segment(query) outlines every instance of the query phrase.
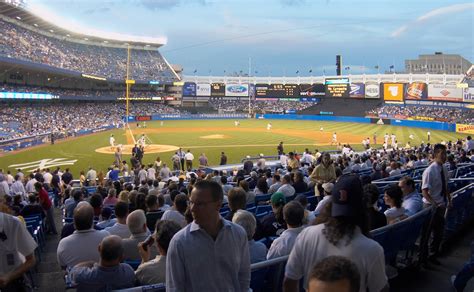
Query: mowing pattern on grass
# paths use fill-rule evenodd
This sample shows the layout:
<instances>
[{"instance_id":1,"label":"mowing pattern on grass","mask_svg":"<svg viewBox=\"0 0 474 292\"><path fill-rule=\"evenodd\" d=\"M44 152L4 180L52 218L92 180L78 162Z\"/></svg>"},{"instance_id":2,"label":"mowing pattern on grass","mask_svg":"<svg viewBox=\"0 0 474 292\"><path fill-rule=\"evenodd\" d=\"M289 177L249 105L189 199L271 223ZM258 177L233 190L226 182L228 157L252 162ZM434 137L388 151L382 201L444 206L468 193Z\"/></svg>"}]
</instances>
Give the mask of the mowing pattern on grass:
<instances>
[{"instance_id":1,"label":"mowing pattern on grass","mask_svg":"<svg viewBox=\"0 0 474 292\"><path fill-rule=\"evenodd\" d=\"M217 165L220 160L220 154L223 150L228 158L228 163L237 163L247 155L256 156L260 153L267 155L276 155L276 148L280 140L284 142L285 152L293 151L302 152L308 147L312 152L316 148L320 150L334 150L337 146L330 146L333 132L337 132L338 141L342 143L350 143L355 149L362 150L361 140L370 136L371 143L376 132L379 148L383 141L383 135L394 133L397 137L400 146L404 146L409 139L410 134L415 135L411 145L417 145L427 139L427 129L401 127L385 125L310 121L278 120L256 120L251 119L240 121L240 126L235 128L233 120L201 120L167 121L161 126L159 121L147 123L148 128L138 128L133 125L128 130L118 129L64 141L60 141L54 145L45 145L21 151L6 154L0 158L0 168L7 169L9 165L28 163L44 159L64 158L78 161L70 167L76 178L81 170L86 170L90 166L105 171L114 161L114 156L109 154L96 152L97 148L107 148L110 152L109 139L110 135L114 134L117 144L132 145L134 140L144 134L151 140L153 144L171 147L165 152L145 151L144 164L152 163L158 156L166 163L170 164L172 156L177 147L182 147L185 151L189 149L193 152L196 160L204 152L208 158L210 165ZM432 143L436 142L454 140L468 135L450 132L430 130ZM201 136L224 135L226 139L202 139ZM272 130L267 131L266 126L269 121L273 124ZM125 151L123 159L128 161L130 157L129 152ZM319 131L322 126L325 131Z\"/></svg>"}]
</instances>

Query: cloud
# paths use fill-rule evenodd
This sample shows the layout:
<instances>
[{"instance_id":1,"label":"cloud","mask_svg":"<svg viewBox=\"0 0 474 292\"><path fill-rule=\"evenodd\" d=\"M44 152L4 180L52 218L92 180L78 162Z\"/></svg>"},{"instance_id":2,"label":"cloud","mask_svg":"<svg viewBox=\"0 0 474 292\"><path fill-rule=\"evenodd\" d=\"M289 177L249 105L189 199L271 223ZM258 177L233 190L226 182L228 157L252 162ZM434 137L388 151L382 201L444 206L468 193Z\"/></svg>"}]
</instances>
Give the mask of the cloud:
<instances>
[{"instance_id":1,"label":"cloud","mask_svg":"<svg viewBox=\"0 0 474 292\"><path fill-rule=\"evenodd\" d=\"M462 3L464 4L459 4L448 6L443 7L432 10L425 14L406 24L401 26L391 33L391 37L399 37L407 31L412 27L423 23L433 18L448 14L452 14L469 10L474 8L474 3Z\"/></svg>"},{"instance_id":2,"label":"cloud","mask_svg":"<svg viewBox=\"0 0 474 292\"><path fill-rule=\"evenodd\" d=\"M84 11L83 10L83 14L89 15L90 14L99 13L101 14L106 13L111 11L111 8L109 7L99 7L97 8L91 8Z\"/></svg>"}]
</instances>

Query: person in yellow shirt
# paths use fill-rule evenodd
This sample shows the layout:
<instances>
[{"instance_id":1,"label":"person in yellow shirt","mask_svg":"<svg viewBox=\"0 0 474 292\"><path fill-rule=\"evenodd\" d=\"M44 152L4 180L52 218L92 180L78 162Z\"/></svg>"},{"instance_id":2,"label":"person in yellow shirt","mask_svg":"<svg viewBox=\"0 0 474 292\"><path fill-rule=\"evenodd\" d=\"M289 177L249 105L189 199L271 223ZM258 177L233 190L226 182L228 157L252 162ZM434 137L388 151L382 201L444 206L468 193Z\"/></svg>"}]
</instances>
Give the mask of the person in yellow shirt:
<instances>
[{"instance_id":1,"label":"person in yellow shirt","mask_svg":"<svg viewBox=\"0 0 474 292\"><path fill-rule=\"evenodd\" d=\"M310 176L311 181L315 183L315 194L318 198L318 201L321 201L323 192L322 185L325 183L334 183L336 179L335 167L331 158L330 154L326 152L322 156L322 160L320 164L316 166Z\"/></svg>"}]
</instances>

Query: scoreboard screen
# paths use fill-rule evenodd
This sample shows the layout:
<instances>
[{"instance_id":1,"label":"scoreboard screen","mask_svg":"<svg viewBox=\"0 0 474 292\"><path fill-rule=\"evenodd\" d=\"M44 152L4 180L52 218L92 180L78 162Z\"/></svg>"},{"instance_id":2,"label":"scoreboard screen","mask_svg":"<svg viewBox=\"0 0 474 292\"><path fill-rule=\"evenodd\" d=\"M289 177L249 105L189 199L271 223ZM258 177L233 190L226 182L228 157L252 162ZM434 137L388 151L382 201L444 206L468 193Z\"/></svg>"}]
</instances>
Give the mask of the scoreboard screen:
<instances>
[{"instance_id":1,"label":"scoreboard screen","mask_svg":"<svg viewBox=\"0 0 474 292\"><path fill-rule=\"evenodd\" d=\"M326 88L326 97L339 97L348 98L350 95L350 82L348 78L328 78L325 80Z\"/></svg>"},{"instance_id":2,"label":"scoreboard screen","mask_svg":"<svg viewBox=\"0 0 474 292\"><path fill-rule=\"evenodd\" d=\"M256 84L256 97L259 98L296 98L300 97L300 89L299 85L295 84Z\"/></svg>"},{"instance_id":3,"label":"scoreboard screen","mask_svg":"<svg viewBox=\"0 0 474 292\"><path fill-rule=\"evenodd\" d=\"M211 86L211 96L222 97L226 96L225 95L225 84L223 83L212 83Z\"/></svg>"}]
</instances>

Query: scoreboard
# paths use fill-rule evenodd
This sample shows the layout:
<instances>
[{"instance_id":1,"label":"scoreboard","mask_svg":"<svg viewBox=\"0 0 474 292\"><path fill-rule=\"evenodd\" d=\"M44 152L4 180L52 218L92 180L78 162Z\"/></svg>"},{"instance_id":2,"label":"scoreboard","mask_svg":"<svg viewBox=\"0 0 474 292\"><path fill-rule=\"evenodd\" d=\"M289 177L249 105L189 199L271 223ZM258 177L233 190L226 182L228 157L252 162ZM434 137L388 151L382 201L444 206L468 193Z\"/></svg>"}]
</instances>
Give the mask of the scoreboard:
<instances>
[{"instance_id":1,"label":"scoreboard","mask_svg":"<svg viewBox=\"0 0 474 292\"><path fill-rule=\"evenodd\" d=\"M212 83L211 86L211 96L218 97L224 97L225 95L225 84L223 83Z\"/></svg>"},{"instance_id":2,"label":"scoreboard","mask_svg":"<svg viewBox=\"0 0 474 292\"><path fill-rule=\"evenodd\" d=\"M350 82L348 78L326 78L325 82L326 86L326 97L332 98L333 97L339 97L348 98L350 95Z\"/></svg>"},{"instance_id":3,"label":"scoreboard","mask_svg":"<svg viewBox=\"0 0 474 292\"><path fill-rule=\"evenodd\" d=\"M295 84L256 84L256 97L267 98L300 98L300 92L299 85Z\"/></svg>"}]
</instances>

